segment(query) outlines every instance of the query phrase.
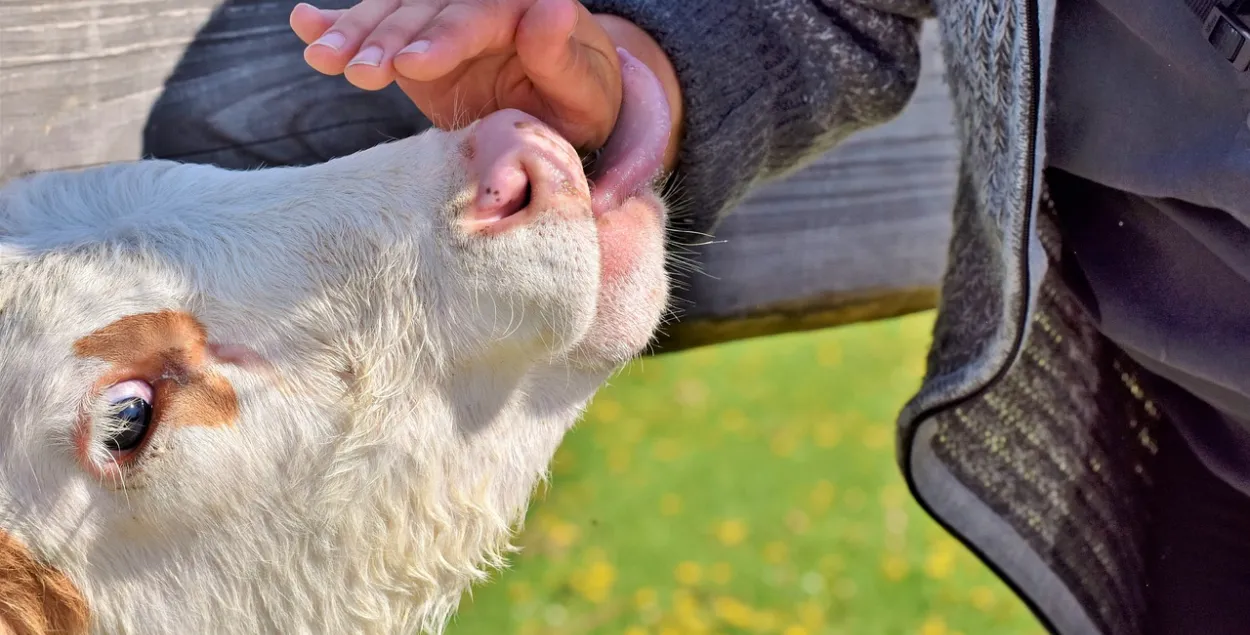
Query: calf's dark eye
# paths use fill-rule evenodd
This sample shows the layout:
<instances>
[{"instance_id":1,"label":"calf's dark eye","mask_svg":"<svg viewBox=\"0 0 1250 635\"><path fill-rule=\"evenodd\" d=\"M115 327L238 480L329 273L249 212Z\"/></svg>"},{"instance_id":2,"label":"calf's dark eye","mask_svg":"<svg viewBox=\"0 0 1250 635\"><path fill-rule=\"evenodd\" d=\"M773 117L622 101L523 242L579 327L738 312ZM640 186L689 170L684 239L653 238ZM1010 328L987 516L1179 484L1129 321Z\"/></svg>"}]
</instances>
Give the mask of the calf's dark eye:
<instances>
[{"instance_id":1,"label":"calf's dark eye","mask_svg":"<svg viewBox=\"0 0 1250 635\"><path fill-rule=\"evenodd\" d=\"M140 397L131 397L116 404L120 409L113 417L112 425L116 426L104 440L105 445L111 450L121 452L132 450L139 446L146 436L151 423L152 407L148 401Z\"/></svg>"},{"instance_id":2,"label":"calf's dark eye","mask_svg":"<svg viewBox=\"0 0 1250 635\"><path fill-rule=\"evenodd\" d=\"M101 443L112 452L122 453L137 449L148 435L152 425L154 394L152 387L144 381L132 380L115 384L105 391L103 397L108 405L108 420L100 422L99 430Z\"/></svg>"}]
</instances>

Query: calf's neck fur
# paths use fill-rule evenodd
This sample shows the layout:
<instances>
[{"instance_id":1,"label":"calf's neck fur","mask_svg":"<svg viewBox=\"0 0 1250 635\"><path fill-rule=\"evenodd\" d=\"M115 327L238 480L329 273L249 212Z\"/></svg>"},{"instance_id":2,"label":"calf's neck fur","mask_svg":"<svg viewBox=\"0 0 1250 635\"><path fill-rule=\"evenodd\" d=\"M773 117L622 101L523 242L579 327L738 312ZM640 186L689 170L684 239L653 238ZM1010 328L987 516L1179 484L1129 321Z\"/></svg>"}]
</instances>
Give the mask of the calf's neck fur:
<instances>
[{"instance_id":1,"label":"calf's neck fur","mask_svg":"<svg viewBox=\"0 0 1250 635\"><path fill-rule=\"evenodd\" d=\"M662 247L662 215L640 216L614 239L630 243L628 265L603 274L602 219L591 216L584 180L566 191L564 202L503 233L465 231L457 219L473 198L471 128L456 132L433 131L315 166L242 171L151 161L27 177L0 190L0 568L0 595L11 586L39 596L40 607L16 594L0 599L0 622L20 633L65 631L109 633L403 633L440 631L466 589L504 563L510 537L560 441L601 383L649 340L667 300ZM157 385L156 423L137 456L120 462L100 445L108 413L99 402L101 388L137 374Z\"/></svg>"}]
</instances>

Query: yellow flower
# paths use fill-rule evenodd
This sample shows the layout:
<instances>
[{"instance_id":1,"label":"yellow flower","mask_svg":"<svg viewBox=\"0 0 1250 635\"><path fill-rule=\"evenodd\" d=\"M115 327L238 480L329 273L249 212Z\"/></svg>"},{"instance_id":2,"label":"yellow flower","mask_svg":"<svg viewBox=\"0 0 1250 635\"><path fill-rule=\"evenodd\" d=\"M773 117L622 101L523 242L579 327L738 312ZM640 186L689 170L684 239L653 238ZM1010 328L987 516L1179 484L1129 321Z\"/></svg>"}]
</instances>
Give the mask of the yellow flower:
<instances>
[{"instance_id":1,"label":"yellow flower","mask_svg":"<svg viewBox=\"0 0 1250 635\"><path fill-rule=\"evenodd\" d=\"M683 628L684 633L701 633L706 631L708 627L700 614L699 606L693 595L683 589L679 589L673 593L673 616Z\"/></svg>"},{"instance_id":2,"label":"yellow flower","mask_svg":"<svg viewBox=\"0 0 1250 635\"><path fill-rule=\"evenodd\" d=\"M786 561L788 554L788 545L781 541L774 541L765 546L763 554L765 560L771 564L780 564Z\"/></svg>"},{"instance_id":3,"label":"yellow flower","mask_svg":"<svg viewBox=\"0 0 1250 635\"><path fill-rule=\"evenodd\" d=\"M835 486L829 481L823 479L817 482L809 496L809 504L812 510L816 512L820 512L826 510L832 505L836 491Z\"/></svg>"},{"instance_id":4,"label":"yellow flower","mask_svg":"<svg viewBox=\"0 0 1250 635\"><path fill-rule=\"evenodd\" d=\"M756 611L754 614L754 629L758 631L772 631L777 629L777 625L780 620L776 613L772 611Z\"/></svg>"},{"instance_id":5,"label":"yellow flower","mask_svg":"<svg viewBox=\"0 0 1250 635\"><path fill-rule=\"evenodd\" d=\"M904 368L907 376L913 379L918 380L923 379L925 373L927 369L925 360L922 358L916 358L905 363Z\"/></svg>"},{"instance_id":6,"label":"yellow flower","mask_svg":"<svg viewBox=\"0 0 1250 635\"><path fill-rule=\"evenodd\" d=\"M549 531L551 527L564 521L545 510L541 510L535 515L532 526L541 531Z\"/></svg>"},{"instance_id":7,"label":"yellow flower","mask_svg":"<svg viewBox=\"0 0 1250 635\"><path fill-rule=\"evenodd\" d=\"M804 624L811 630L819 630L824 621L825 615L825 609L820 603L814 600L809 600L800 604L797 609L797 613L800 620Z\"/></svg>"},{"instance_id":8,"label":"yellow flower","mask_svg":"<svg viewBox=\"0 0 1250 635\"><path fill-rule=\"evenodd\" d=\"M702 577L702 570L700 565L695 562L687 561L679 564L675 569L674 576L679 583L684 585L691 586L698 584Z\"/></svg>"},{"instance_id":9,"label":"yellow flower","mask_svg":"<svg viewBox=\"0 0 1250 635\"><path fill-rule=\"evenodd\" d=\"M773 455L784 458L792 456L795 452L798 446L798 440L795 434L787 430L782 430L774 434L771 440L770 448Z\"/></svg>"},{"instance_id":10,"label":"yellow flower","mask_svg":"<svg viewBox=\"0 0 1250 635\"><path fill-rule=\"evenodd\" d=\"M929 616L922 625L920 631L920 635L946 635L948 631L945 623L942 617L938 616Z\"/></svg>"},{"instance_id":11,"label":"yellow flower","mask_svg":"<svg viewBox=\"0 0 1250 635\"><path fill-rule=\"evenodd\" d=\"M944 579L950 576L954 563L954 552L948 549L939 549L930 553L926 559L925 567L925 571L928 576L934 579Z\"/></svg>"},{"instance_id":12,"label":"yellow flower","mask_svg":"<svg viewBox=\"0 0 1250 635\"><path fill-rule=\"evenodd\" d=\"M727 624L736 628L743 629L750 627L753 621L754 615L753 609L744 603L732 597L717 597L713 603L713 612L717 618Z\"/></svg>"},{"instance_id":13,"label":"yellow flower","mask_svg":"<svg viewBox=\"0 0 1250 635\"><path fill-rule=\"evenodd\" d=\"M732 580L733 572L729 564L722 562L713 564L709 571L709 578L715 583L719 585L726 585Z\"/></svg>"},{"instance_id":14,"label":"yellow flower","mask_svg":"<svg viewBox=\"0 0 1250 635\"><path fill-rule=\"evenodd\" d=\"M601 560L595 560L584 570L575 572L570 583L578 593L592 603L602 603L607 599L616 578L615 568L608 562Z\"/></svg>"},{"instance_id":15,"label":"yellow flower","mask_svg":"<svg viewBox=\"0 0 1250 635\"><path fill-rule=\"evenodd\" d=\"M675 460L681 456L682 450L680 445L675 439L667 438L662 438L654 441L652 447L652 453L656 460L663 462L669 462Z\"/></svg>"},{"instance_id":16,"label":"yellow flower","mask_svg":"<svg viewBox=\"0 0 1250 635\"><path fill-rule=\"evenodd\" d=\"M672 607L675 613L683 611L690 612L697 610L697 603L694 595L689 589L683 588L678 588L673 590L671 595L672 601Z\"/></svg>"},{"instance_id":17,"label":"yellow flower","mask_svg":"<svg viewBox=\"0 0 1250 635\"><path fill-rule=\"evenodd\" d=\"M841 439L841 431L839 425L834 422L821 422L815 425L813 432L813 438L816 446L823 449L833 448L839 444Z\"/></svg>"},{"instance_id":18,"label":"yellow flower","mask_svg":"<svg viewBox=\"0 0 1250 635\"><path fill-rule=\"evenodd\" d=\"M736 519L730 519L720 523L716 529L716 534L719 541L726 546L734 546L739 544L745 540L747 533L747 527L743 521Z\"/></svg>"},{"instance_id":19,"label":"yellow flower","mask_svg":"<svg viewBox=\"0 0 1250 635\"><path fill-rule=\"evenodd\" d=\"M640 610L647 610L655 607L658 602L658 595L654 589L648 588L641 588L636 591L634 595L634 602L636 607Z\"/></svg>"},{"instance_id":20,"label":"yellow flower","mask_svg":"<svg viewBox=\"0 0 1250 635\"><path fill-rule=\"evenodd\" d=\"M513 603L523 603L529 600L532 596L532 590L529 584L525 582L514 582L508 585L508 594Z\"/></svg>"},{"instance_id":21,"label":"yellow flower","mask_svg":"<svg viewBox=\"0 0 1250 635\"><path fill-rule=\"evenodd\" d=\"M558 475L567 474L571 473L577 464L577 456L570 450L562 449L562 451L558 452L553 459L551 468L553 474Z\"/></svg>"},{"instance_id":22,"label":"yellow flower","mask_svg":"<svg viewBox=\"0 0 1250 635\"><path fill-rule=\"evenodd\" d=\"M880 449L884 448L890 444L892 436L892 429L878 425L869 428L862 433L861 440L862 444L869 449Z\"/></svg>"},{"instance_id":23,"label":"yellow flower","mask_svg":"<svg viewBox=\"0 0 1250 635\"><path fill-rule=\"evenodd\" d=\"M828 341L821 344L817 350L817 362L821 367L830 368L838 366L842 362L843 356L841 347L839 342L835 341Z\"/></svg>"},{"instance_id":24,"label":"yellow flower","mask_svg":"<svg viewBox=\"0 0 1250 635\"><path fill-rule=\"evenodd\" d=\"M557 520L551 524L547 532L548 539L553 546L559 549L566 549L576 541L580 533L580 528L574 524Z\"/></svg>"},{"instance_id":25,"label":"yellow flower","mask_svg":"<svg viewBox=\"0 0 1250 635\"><path fill-rule=\"evenodd\" d=\"M618 420L623 409L620 403L616 401L608 399L597 399L593 404L591 410L592 416L603 422L612 422Z\"/></svg>"},{"instance_id":26,"label":"yellow flower","mask_svg":"<svg viewBox=\"0 0 1250 635\"><path fill-rule=\"evenodd\" d=\"M721 424L723 429L728 432L734 433L739 432L747 428L749 421L746 415L738 410L726 410L721 415Z\"/></svg>"},{"instance_id":27,"label":"yellow flower","mask_svg":"<svg viewBox=\"0 0 1250 635\"><path fill-rule=\"evenodd\" d=\"M979 611L986 612L990 610L996 602L996 598L994 593L990 588L983 586L979 586L973 588L970 592L970 600L973 606Z\"/></svg>"},{"instance_id":28,"label":"yellow flower","mask_svg":"<svg viewBox=\"0 0 1250 635\"><path fill-rule=\"evenodd\" d=\"M668 493L661 498L660 505L660 510L663 516L674 516L680 513L682 508L682 498L676 494Z\"/></svg>"},{"instance_id":29,"label":"yellow flower","mask_svg":"<svg viewBox=\"0 0 1250 635\"><path fill-rule=\"evenodd\" d=\"M881 566L883 574L887 579L896 582L902 580L907 574L909 566L906 560L900 556L891 554L885 557L882 562Z\"/></svg>"}]
</instances>

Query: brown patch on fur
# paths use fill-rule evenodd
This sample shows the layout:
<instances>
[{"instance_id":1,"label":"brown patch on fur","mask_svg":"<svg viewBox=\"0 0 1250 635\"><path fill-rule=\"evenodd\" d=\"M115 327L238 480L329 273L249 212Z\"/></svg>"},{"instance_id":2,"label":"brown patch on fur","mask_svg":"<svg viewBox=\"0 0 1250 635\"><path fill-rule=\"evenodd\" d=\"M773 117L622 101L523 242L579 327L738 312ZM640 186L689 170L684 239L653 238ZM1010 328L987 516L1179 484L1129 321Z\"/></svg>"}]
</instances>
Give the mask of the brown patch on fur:
<instances>
[{"instance_id":1,"label":"brown patch on fur","mask_svg":"<svg viewBox=\"0 0 1250 635\"><path fill-rule=\"evenodd\" d=\"M152 385L154 393L153 418L155 423L215 426L233 424L238 415L237 397L230 383L221 375L204 367L213 359L213 348L208 344L206 330L195 318L185 312L167 311L126 316L76 341L73 349L79 357L99 359L111 363L114 368L99 381L100 388L131 379L141 379Z\"/></svg>"},{"instance_id":2,"label":"brown patch on fur","mask_svg":"<svg viewBox=\"0 0 1250 635\"><path fill-rule=\"evenodd\" d=\"M80 592L64 574L35 560L26 548L6 533L0 530L0 634L10 632L14 635L79 635L87 632L90 614L88 605Z\"/></svg>"}]
</instances>

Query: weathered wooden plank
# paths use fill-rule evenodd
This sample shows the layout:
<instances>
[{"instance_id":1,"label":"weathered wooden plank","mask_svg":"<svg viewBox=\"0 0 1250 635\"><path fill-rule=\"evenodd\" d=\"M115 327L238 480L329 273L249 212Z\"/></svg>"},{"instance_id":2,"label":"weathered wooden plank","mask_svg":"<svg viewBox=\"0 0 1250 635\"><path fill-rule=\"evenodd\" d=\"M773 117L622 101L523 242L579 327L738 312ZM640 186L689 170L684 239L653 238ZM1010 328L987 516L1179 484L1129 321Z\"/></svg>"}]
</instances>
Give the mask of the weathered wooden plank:
<instances>
[{"instance_id":1,"label":"weathered wooden plank","mask_svg":"<svg viewBox=\"0 0 1250 635\"><path fill-rule=\"evenodd\" d=\"M252 168L255 162L280 163L293 159L322 160L416 130L426 123L397 90L368 93L355 89L340 79L320 76L300 62L302 45L286 25L294 0L227 0L46 0L39 2L0 0L0 180L28 171L84 166L150 155ZM250 143L249 152L215 153L208 150L236 146L240 141ZM352 0L331 0L323 6L350 6ZM346 148L333 145L342 141L352 142ZM255 143L273 137L273 144Z\"/></svg>"},{"instance_id":2,"label":"weathered wooden plank","mask_svg":"<svg viewBox=\"0 0 1250 635\"><path fill-rule=\"evenodd\" d=\"M717 229L716 242L697 249L705 275L694 274L681 303L682 321L667 328L668 336L660 345L667 351L753 336L818 328L894 316L935 307L940 279L945 266L958 161L953 105L948 94L935 28L930 23L924 35L922 76L911 103L897 119L885 125L859 133L803 170L758 190Z\"/></svg>"},{"instance_id":3,"label":"weathered wooden plank","mask_svg":"<svg viewBox=\"0 0 1250 635\"><path fill-rule=\"evenodd\" d=\"M285 23L294 0L43 0L0 0L0 182L27 171L78 167L150 155L236 167L320 161L419 130L426 124L396 89L366 94L338 78L324 78L302 65L299 43ZM943 68L932 24L926 27L923 76L912 103L896 121L858 135L785 180L761 188L722 224L713 243L694 248L703 271L689 276L679 302L682 320L668 327L662 351L740 338L879 318L932 307L945 258L956 165L953 111L942 77Z\"/></svg>"},{"instance_id":4,"label":"weathered wooden plank","mask_svg":"<svg viewBox=\"0 0 1250 635\"><path fill-rule=\"evenodd\" d=\"M4 0L0 5L0 181L26 171L81 166L139 157L142 131L150 107L160 93L165 78L212 10L210 3L148 1L28 2Z\"/></svg>"}]
</instances>

